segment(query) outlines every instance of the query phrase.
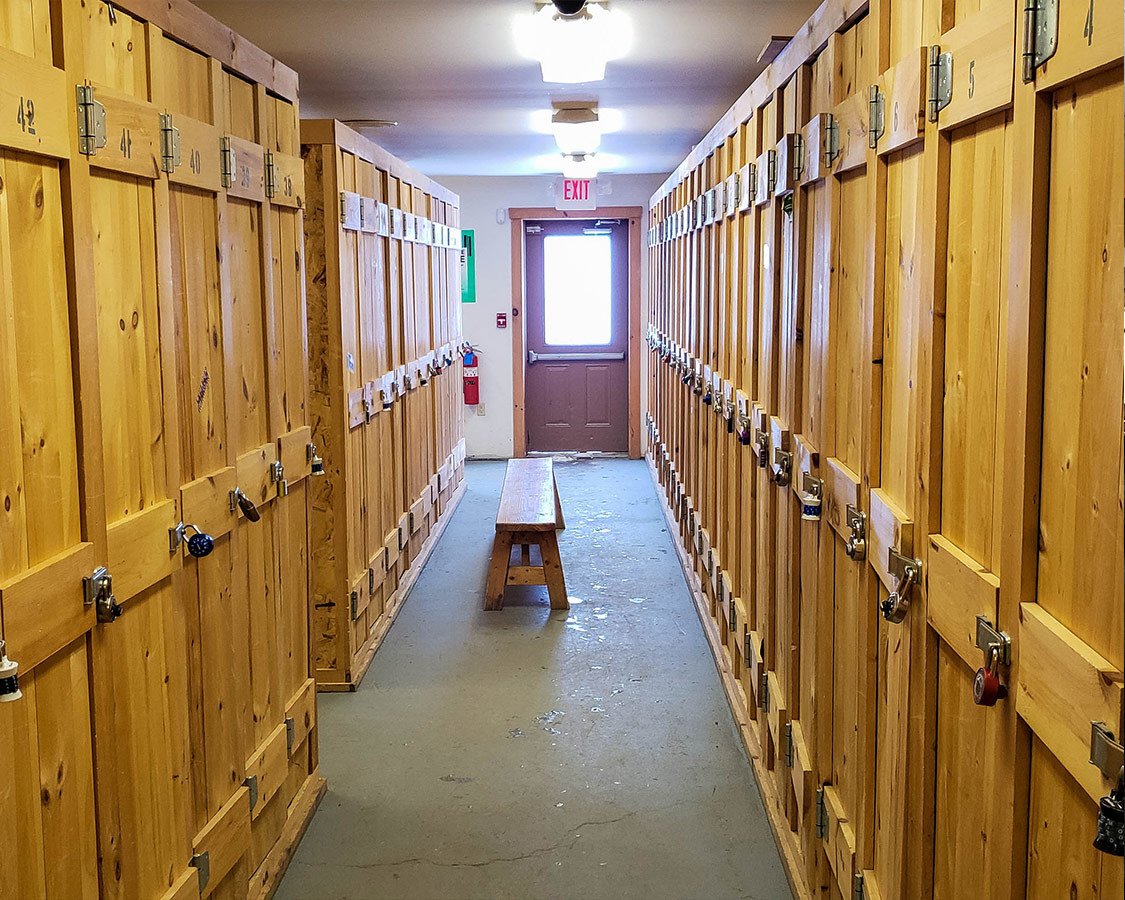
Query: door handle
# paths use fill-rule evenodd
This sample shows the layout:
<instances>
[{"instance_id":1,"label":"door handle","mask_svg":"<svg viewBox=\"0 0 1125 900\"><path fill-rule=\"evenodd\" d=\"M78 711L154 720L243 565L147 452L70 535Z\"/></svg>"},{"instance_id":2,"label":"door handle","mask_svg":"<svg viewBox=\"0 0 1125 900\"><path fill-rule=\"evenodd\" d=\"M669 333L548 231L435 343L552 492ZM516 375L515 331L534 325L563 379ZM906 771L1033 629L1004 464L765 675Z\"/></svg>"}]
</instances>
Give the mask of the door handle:
<instances>
[{"instance_id":1,"label":"door handle","mask_svg":"<svg viewBox=\"0 0 1125 900\"><path fill-rule=\"evenodd\" d=\"M539 353L533 350L528 350L528 363L533 364L539 361L612 361L623 360L627 357L625 352L609 353Z\"/></svg>"}]
</instances>

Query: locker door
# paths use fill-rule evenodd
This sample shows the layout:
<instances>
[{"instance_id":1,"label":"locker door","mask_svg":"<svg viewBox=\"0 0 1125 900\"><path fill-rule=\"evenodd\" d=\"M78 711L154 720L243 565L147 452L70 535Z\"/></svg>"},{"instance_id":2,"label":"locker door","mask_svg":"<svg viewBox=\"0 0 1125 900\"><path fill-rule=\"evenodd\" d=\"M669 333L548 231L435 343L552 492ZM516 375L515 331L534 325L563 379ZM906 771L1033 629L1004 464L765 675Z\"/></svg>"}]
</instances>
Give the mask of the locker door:
<instances>
[{"instance_id":1,"label":"locker door","mask_svg":"<svg viewBox=\"0 0 1125 900\"><path fill-rule=\"evenodd\" d=\"M941 51L950 53L957 75L950 104L939 112L935 185L947 185L948 204L938 210L935 243L935 306L945 317L934 321L931 357L932 373L924 457L939 460L930 478L929 523L925 551L928 620L937 647L930 674L936 705L936 739L934 897L960 897L966 884L976 884L995 897L1018 894L1018 880L1012 878L1023 836L1011 829L1016 751L1008 701L992 707L974 705L974 674L984 659L977 645L978 621L1012 634L1017 624L1001 616L1001 589L1008 577L1001 560L1004 466L1010 437L1003 425L1002 400L1008 384L1004 353L1011 212L1012 136L1011 111L1016 23L1012 4L994 3L977 13L958 14L953 28L941 36Z\"/></svg>"},{"instance_id":2,"label":"locker door","mask_svg":"<svg viewBox=\"0 0 1125 900\"><path fill-rule=\"evenodd\" d=\"M99 465L94 410L79 411L77 387L89 388L97 366L92 358L73 353L72 308L82 326L90 322L90 306L81 307L68 285L66 175L72 154L73 87L52 63L52 29L46 1L8 0L0 16L0 100L6 112L0 124L0 638L17 666L22 697L0 705L0 819L8 823L9 838L0 859L0 895L7 897L90 898L98 896L94 809L88 640L95 613L84 604L83 578L91 574L104 547L96 485L78 478L81 467Z\"/></svg>"},{"instance_id":3,"label":"locker door","mask_svg":"<svg viewBox=\"0 0 1125 900\"><path fill-rule=\"evenodd\" d=\"M1029 270L1042 274L1044 293L1032 295L1029 313L1009 332L1027 336L1029 351L1017 370L1029 372L1027 399L1015 409L1028 420L1031 446L1017 477L1040 496L1037 521L1030 503L1024 548L1031 575L1020 583L1018 621L1010 623L1018 664L1015 707L1031 732L1027 897L1115 897L1125 890L1122 860L1093 849L1098 803L1118 782L1125 722L1122 701L1125 642L1123 556L1122 372L1123 168L1122 16L1114 5L1100 1L1080 7L1060 5L1056 52L1034 75L1034 84L1017 84L1017 118L1039 126L1018 131L1014 141L1030 172L1017 201L1047 212L1030 234L1017 236L1013 273ZM1095 766L1099 746L1109 758ZM1091 748L1095 721L1101 733Z\"/></svg>"},{"instance_id":4,"label":"locker door","mask_svg":"<svg viewBox=\"0 0 1125 900\"><path fill-rule=\"evenodd\" d=\"M864 490L872 453L877 453L870 436L871 374L876 331L870 274L871 173L868 168L867 88L873 81L871 20L866 17L836 39L833 51L844 82L839 88L845 98L833 110L839 133L839 152L832 169L829 194L832 220L831 253L835 266L831 283L824 404L825 510L829 578L823 578L822 602L833 596L832 758L823 795L827 857L837 888L846 897L854 891L854 877L869 846L872 814L876 618L871 572L865 562L868 514Z\"/></svg>"}]
</instances>

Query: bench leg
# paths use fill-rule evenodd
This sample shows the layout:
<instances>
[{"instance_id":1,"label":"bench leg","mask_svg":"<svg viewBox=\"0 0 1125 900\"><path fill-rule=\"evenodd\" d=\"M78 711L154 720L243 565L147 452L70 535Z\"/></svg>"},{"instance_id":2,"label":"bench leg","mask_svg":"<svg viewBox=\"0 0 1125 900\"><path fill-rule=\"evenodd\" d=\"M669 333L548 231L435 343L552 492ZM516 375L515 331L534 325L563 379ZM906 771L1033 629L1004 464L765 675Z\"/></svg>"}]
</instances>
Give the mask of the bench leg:
<instances>
[{"instance_id":1,"label":"bench leg","mask_svg":"<svg viewBox=\"0 0 1125 900\"><path fill-rule=\"evenodd\" d=\"M553 481L556 516L557 530L565 530L565 522L556 481L552 475Z\"/></svg>"},{"instance_id":2,"label":"bench leg","mask_svg":"<svg viewBox=\"0 0 1125 900\"><path fill-rule=\"evenodd\" d=\"M491 611L501 610L503 605L503 597L507 581L508 569L512 544L512 534L508 532L496 532L486 587L485 596L485 609Z\"/></svg>"},{"instance_id":3,"label":"bench leg","mask_svg":"<svg viewBox=\"0 0 1125 900\"><path fill-rule=\"evenodd\" d=\"M550 599L551 609L556 610L566 610L570 609L556 533L552 532L545 532L540 539L540 549L543 559L543 569Z\"/></svg>"}]
</instances>

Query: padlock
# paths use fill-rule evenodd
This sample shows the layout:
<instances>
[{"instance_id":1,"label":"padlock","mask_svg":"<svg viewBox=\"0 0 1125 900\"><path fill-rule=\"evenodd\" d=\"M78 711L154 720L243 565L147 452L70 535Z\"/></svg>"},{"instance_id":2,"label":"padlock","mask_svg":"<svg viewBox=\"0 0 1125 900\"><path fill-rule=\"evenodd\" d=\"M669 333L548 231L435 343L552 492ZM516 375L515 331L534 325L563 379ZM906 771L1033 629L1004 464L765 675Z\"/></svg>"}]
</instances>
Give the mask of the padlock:
<instances>
[{"instance_id":1,"label":"padlock","mask_svg":"<svg viewBox=\"0 0 1125 900\"><path fill-rule=\"evenodd\" d=\"M764 469L769 467L769 435L762 431L758 431L756 439L756 446L755 453L757 466Z\"/></svg>"},{"instance_id":2,"label":"padlock","mask_svg":"<svg viewBox=\"0 0 1125 900\"><path fill-rule=\"evenodd\" d=\"M880 610L884 619L893 624L900 624L905 618L909 610L910 603L909 595L918 575L918 567L913 563L906 563L903 567L902 573L894 590L880 604Z\"/></svg>"},{"instance_id":3,"label":"padlock","mask_svg":"<svg viewBox=\"0 0 1125 900\"><path fill-rule=\"evenodd\" d=\"M310 465L310 474L315 477L322 477L326 475L326 471L323 458L319 456L316 445L312 443L307 445L307 454Z\"/></svg>"},{"instance_id":4,"label":"padlock","mask_svg":"<svg viewBox=\"0 0 1125 900\"><path fill-rule=\"evenodd\" d=\"M864 513L860 512L849 506L846 512L847 516L846 521L851 532L845 542L845 554L854 561L861 561L866 558L866 546L865 533L866 517Z\"/></svg>"},{"instance_id":5,"label":"padlock","mask_svg":"<svg viewBox=\"0 0 1125 900\"><path fill-rule=\"evenodd\" d=\"M749 446L752 442L753 436L749 420L744 417L740 417L738 422L737 431L737 439L739 443L744 446Z\"/></svg>"},{"instance_id":6,"label":"padlock","mask_svg":"<svg viewBox=\"0 0 1125 900\"><path fill-rule=\"evenodd\" d=\"M1121 769L1115 789L1107 796L1100 800L1097 821L1097 832L1092 846L1103 853L1117 857L1125 857L1125 768Z\"/></svg>"},{"instance_id":7,"label":"padlock","mask_svg":"<svg viewBox=\"0 0 1125 900\"><path fill-rule=\"evenodd\" d=\"M240 488L235 488L232 494L235 503L246 519L252 523L256 523L260 521L261 515L257 507L247 494Z\"/></svg>"},{"instance_id":8,"label":"padlock","mask_svg":"<svg viewBox=\"0 0 1125 900\"><path fill-rule=\"evenodd\" d=\"M189 554L196 558L203 558L208 556L213 552L215 545L214 538L210 535L200 531L193 526L189 525L184 527L196 529L196 533L187 539L186 543Z\"/></svg>"},{"instance_id":9,"label":"padlock","mask_svg":"<svg viewBox=\"0 0 1125 900\"><path fill-rule=\"evenodd\" d=\"M823 489L821 481L806 474L803 478L802 485L804 489L801 495L802 519L806 521L819 521L822 513L822 495Z\"/></svg>"},{"instance_id":10,"label":"padlock","mask_svg":"<svg viewBox=\"0 0 1125 900\"><path fill-rule=\"evenodd\" d=\"M683 385L690 385L693 379L693 374L689 371L685 371L681 379Z\"/></svg>"},{"instance_id":11,"label":"padlock","mask_svg":"<svg viewBox=\"0 0 1125 900\"><path fill-rule=\"evenodd\" d=\"M21 699L22 693L19 684L18 672L19 668L17 663L7 657L5 641L0 638L0 702L11 702Z\"/></svg>"},{"instance_id":12,"label":"padlock","mask_svg":"<svg viewBox=\"0 0 1125 900\"><path fill-rule=\"evenodd\" d=\"M974 703L981 706L992 707L1000 700L1006 698L1008 693L1007 687L1000 680L997 658L999 653L999 646L994 644L990 646L986 652L986 658L985 665L977 670L973 686Z\"/></svg>"}]
</instances>

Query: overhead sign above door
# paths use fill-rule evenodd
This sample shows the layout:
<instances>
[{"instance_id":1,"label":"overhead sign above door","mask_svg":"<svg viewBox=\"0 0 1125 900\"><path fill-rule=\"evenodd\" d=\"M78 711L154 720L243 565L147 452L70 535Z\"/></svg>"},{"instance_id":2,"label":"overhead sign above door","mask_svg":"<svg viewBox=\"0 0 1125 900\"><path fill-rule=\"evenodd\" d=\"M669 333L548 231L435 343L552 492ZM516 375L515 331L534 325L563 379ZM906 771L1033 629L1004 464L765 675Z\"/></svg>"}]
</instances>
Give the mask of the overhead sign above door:
<instances>
[{"instance_id":1,"label":"overhead sign above door","mask_svg":"<svg viewBox=\"0 0 1125 900\"><path fill-rule=\"evenodd\" d=\"M556 200L555 209L560 210L595 210L597 206L597 179L581 179L563 178L556 182Z\"/></svg>"}]
</instances>

